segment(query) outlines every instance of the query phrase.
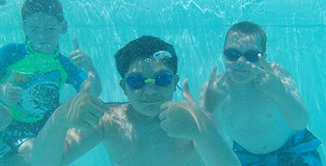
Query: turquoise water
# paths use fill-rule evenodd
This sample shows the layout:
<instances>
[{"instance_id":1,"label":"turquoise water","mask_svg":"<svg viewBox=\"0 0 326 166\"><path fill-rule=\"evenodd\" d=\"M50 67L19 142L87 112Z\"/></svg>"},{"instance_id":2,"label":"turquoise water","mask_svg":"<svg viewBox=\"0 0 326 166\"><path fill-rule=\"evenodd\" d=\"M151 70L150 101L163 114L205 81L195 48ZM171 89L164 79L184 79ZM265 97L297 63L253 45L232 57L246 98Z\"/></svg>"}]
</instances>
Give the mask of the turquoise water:
<instances>
[{"instance_id":1,"label":"turquoise water","mask_svg":"<svg viewBox=\"0 0 326 166\"><path fill-rule=\"evenodd\" d=\"M60 48L62 53L67 54L73 50L72 39L76 35L81 46L92 58L101 76L103 87L101 98L105 101L123 101L127 100L118 86L119 76L115 69L113 56L116 51L130 41L143 35L153 35L161 38L175 46L179 59L179 74L182 80L189 77L190 87L193 95L197 96L202 83L207 79L213 66L217 65L219 71L224 71L222 60L222 49L226 31L234 23L246 20L258 23L265 29L268 36L268 60L277 62L287 68L296 81L305 102L310 111L311 118L308 127L323 143L320 150L325 162L326 133L326 58L324 54L326 50L326 2L322 0L204 0L62 0L66 18L69 24L68 32L61 37ZM7 5L0 8L0 46L13 42L24 42L24 36L21 28L19 10L24 0L7 0ZM109 160L103 147L100 145L72 164L72 166L87 165L109 165ZM175 94L175 100L181 100L180 91Z\"/></svg>"}]
</instances>

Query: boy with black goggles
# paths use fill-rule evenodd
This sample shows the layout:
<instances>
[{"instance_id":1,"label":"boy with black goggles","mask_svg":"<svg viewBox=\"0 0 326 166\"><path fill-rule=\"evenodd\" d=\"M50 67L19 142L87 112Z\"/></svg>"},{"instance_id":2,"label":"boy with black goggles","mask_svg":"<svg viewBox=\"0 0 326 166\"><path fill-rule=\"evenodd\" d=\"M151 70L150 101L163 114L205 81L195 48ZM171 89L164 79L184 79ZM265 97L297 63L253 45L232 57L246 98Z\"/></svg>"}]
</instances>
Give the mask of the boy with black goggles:
<instances>
[{"instance_id":1,"label":"boy with black goggles","mask_svg":"<svg viewBox=\"0 0 326 166\"><path fill-rule=\"evenodd\" d=\"M226 133L233 142L233 150L237 155L243 166L256 165L281 165L279 166L294 165L322 166L321 159L317 149L321 143L310 131L306 129L309 119L309 112L302 99L294 80L286 69L279 64L267 61L266 48L266 43L267 39L265 31L258 25L251 22L245 21L233 25L227 32L224 45L224 49L226 71L217 75L217 67L214 68L209 79L203 86L202 90L198 99L204 109L212 113L218 121L222 131Z\"/></svg>"}]
</instances>

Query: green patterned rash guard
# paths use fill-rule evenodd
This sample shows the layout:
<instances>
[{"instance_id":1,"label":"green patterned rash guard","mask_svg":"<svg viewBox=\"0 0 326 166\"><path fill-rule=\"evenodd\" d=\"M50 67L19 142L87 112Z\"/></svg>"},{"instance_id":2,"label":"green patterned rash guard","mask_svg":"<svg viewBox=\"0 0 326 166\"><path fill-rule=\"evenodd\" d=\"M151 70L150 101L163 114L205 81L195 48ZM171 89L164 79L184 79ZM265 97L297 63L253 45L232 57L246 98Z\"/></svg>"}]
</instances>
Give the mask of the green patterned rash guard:
<instances>
[{"instance_id":1,"label":"green patterned rash guard","mask_svg":"<svg viewBox=\"0 0 326 166\"><path fill-rule=\"evenodd\" d=\"M21 44L17 44L8 44L0 49L0 84L4 84L8 80L12 85L20 87L23 89L21 101L14 105L7 105L2 101L0 99L0 104L1 104L7 107L12 111L13 117L13 121L5 130L1 131L0 150L0 159L7 153L11 154L16 153L20 145L26 140L30 138L35 138L38 133L54 110L59 106L59 102L60 90L65 83L71 84L78 92L82 83L85 79L85 75L83 71L79 69L71 63L69 59L58 52L56 54L52 55L37 53L30 47L28 43Z\"/></svg>"}]
</instances>

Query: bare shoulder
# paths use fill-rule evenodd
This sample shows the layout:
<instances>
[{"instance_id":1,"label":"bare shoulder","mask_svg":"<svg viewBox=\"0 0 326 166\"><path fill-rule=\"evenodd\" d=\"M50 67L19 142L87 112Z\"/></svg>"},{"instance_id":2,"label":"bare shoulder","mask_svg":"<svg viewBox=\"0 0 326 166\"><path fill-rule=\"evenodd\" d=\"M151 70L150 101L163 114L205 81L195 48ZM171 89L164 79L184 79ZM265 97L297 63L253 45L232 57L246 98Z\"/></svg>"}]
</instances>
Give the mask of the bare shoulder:
<instances>
[{"instance_id":1,"label":"bare shoulder","mask_svg":"<svg viewBox=\"0 0 326 166\"><path fill-rule=\"evenodd\" d=\"M269 63L274 70L276 72L282 76L286 77L290 77L292 78L291 74L289 73L287 69L286 69L281 65L277 63L273 62L269 62Z\"/></svg>"},{"instance_id":2,"label":"bare shoulder","mask_svg":"<svg viewBox=\"0 0 326 166\"><path fill-rule=\"evenodd\" d=\"M287 69L286 69L281 65L277 63L273 62L270 62L271 67L274 69L275 74L277 74L281 79L283 83L286 87L287 88L289 89L287 90L294 91L298 91L297 86L294 79L293 78Z\"/></svg>"},{"instance_id":3,"label":"bare shoulder","mask_svg":"<svg viewBox=\"0 0 326 166\"><path fill-rule=\"evenodd\" d=\"M126 113L130 104L126 102L122 102L116 103L111 102L109 103L105 103L106 107L105 108L105 113L103 117L101 119L101 123L100 121L101 126L103 126L105 131L109 131L112 132L116 130L125 122L127 118L127 114Z\"/></svg>"},{"instance_id":4,"label":"bare shoulder","mask_svg":"<svg viewBox=\"0 0 326 166\"><path fill-rule=\"evenodd\" d=\"M102 119L100 120L105 121L111 121L113 117L114 118L122 118L121 116L125 115L125 113L128 108L130 104L127 102L118 102L120 103L114 102L108 102L106 103L105 104L105 113Z\"/></svg>"}]
</instances>

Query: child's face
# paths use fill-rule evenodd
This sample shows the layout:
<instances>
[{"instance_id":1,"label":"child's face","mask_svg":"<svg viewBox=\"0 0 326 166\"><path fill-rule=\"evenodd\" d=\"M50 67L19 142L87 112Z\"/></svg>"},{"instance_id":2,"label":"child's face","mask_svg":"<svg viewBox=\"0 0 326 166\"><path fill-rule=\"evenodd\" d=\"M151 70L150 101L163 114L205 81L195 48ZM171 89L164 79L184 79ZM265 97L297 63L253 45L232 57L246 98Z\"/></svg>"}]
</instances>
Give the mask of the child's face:
<instances>
[{"instance_id":1,"label":"child's face","mask_svg":"<svg viewBox=\"0 0 326 166\"><path fill-rule=\"evenodd\" d=\"M31 46L34 50L34 51L47 54L53 54L57 51L60 35L65 33L65 22L59 23L57 19L53 16L48 14L40 13L36 14L35 14L28 17L23 27L25 34L29 39Z\"/></svg>"},{"instance_id":2,"label":"child's face","mask_svg":"<svg viewBox=\"0 0 326 166\"><path fill-rule=\"evenodd\" d=\"M147 82L144 86L137 89L133 88L125 81L120 81L120 85L124 91L125 95L128 96L130 102L134 109L143 115L148 116L157 116L161 111L160 106L164 103L172 100L173 94L176 89L176 86L179 79L178 76L174 76L172 71L164 62L160 61L158 62L155 60L151 62L145 62L144 59L138 59L130 65L128 72L125 75L127 79L130 76L134 76L138 77L139 76L147 78L154 78L158 75L163 73L167 73L173 76L171 82L164 86L160 86L155 84L153 80Z\"/></svg>"},{"instance_id":3,"label":"child's face","mask_svg":"<svg viewBox=\"0 0 326 166\"><path fill-rule=\"evenodd\" d=\"M263 55L263 50L261 46L261 38L258 36L251 36L232 34L227 39L225 44L224 53L224 57L226 64L226 68L231 70L229 71L231 71L229 75L231 79L238 83L246 83L252 80L255 74L255 70L253 69L253 65L261 67L261 63L259 59L258 58L258 54L261 53ZM239 55L239 54L242 55L238 58L233 58L233 59L227 56L227 52L232 53Z\"/></svg>"}]
</instances>

